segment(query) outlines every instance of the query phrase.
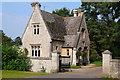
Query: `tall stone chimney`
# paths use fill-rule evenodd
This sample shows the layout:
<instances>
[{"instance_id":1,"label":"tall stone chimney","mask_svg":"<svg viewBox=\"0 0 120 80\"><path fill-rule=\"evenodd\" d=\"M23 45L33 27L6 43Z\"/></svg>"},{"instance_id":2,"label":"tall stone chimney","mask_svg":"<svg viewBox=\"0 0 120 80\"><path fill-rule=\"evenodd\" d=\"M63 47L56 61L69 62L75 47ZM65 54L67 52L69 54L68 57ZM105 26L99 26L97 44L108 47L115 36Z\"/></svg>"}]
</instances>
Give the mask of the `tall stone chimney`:
<instances>
[{"instance_id":1,"label":"tall stone chimney","mask_svg":"<svg viewBox=\"0 0 120 80\"><path fill-rule=\"evenodd\" d=\"M83 13L80 8L79 10L78 8L78 10L73 10L74 17L81 16Z\"/></svg>"},{"instance_id":2,"label":"tall stone chimney","mask_svg":"<svg viewBox=\"0 0 120 80\"><path fill-rule=\"evenodd\" d=\"M79 10L78 8L78 16L81 16L81 12L82 13L80 8Z\"/></svg>"},{"instance_id":3,"label":"tall stone chimney","mask_svg":"<svg viewBox=\"0 0 120 80\"><path fill-rule=\"evenodd\" d=\"M77 17L78 15L78 10L73 10L74 17Z\"/></svg>"},{"instance_id":4,"label":"tall stone chimney","mask_svg":"<svg viewBox=\"0 0 120 80\"><path fill-rule=\"evenodd\" d=\"M38 3L40 2L32 2L31 5L32 7L32 11L36 10L34 9L36 8L40 8L41 6L42 5Z\"/></svg>"}]
</instances>

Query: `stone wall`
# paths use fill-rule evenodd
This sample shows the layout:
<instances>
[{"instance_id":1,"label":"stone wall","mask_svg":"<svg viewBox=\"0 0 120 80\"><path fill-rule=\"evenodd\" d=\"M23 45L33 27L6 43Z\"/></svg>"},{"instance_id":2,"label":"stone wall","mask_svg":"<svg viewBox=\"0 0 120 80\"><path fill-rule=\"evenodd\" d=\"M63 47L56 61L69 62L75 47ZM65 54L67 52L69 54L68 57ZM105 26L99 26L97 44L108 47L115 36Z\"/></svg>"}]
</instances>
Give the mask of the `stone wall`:
<instances>
[{"instance_id":1,"label":"stone wall","mask_svg":"<svg viewBox=\"0 0 120 80\"><path fill-rule=\"evenodd\" d=\"M27 49L28 51L28 57L32 57L32 46L35 45L33 46L38 46L39 44L40 48L40 57L50 57L51 56L50 52L51 54L51 42L50 44L51 40L52 42L51 37L49 33L45 23L42 17L40 9L37 7L35 7L35 9L32 14L32 16L31 16L24 32L22 38L22 49ZM39 25L39 35L35 35L34 32L34 26L35 24Z\"/></svg>"},{"instance_id":2,"label":"stone wall","mask_svg":"<svg viewBox=\"0 0 120 80\"><path fill-rule=\"evenodd\" d=\"M120 60L116 59L112 59L111 52L108 50L107 50L102 53L103 59L103 68L102 66L104 75L109 76L107 77L118 78L120 79Z\"/></svg>"},{"instance_id":3,"label":"stone wall","mask_svg":"<svg viewBox=\"0 0 120 80\"><path fill-rule=\"evenodd\" d=\"M57 53L52 53L52 57L50 58L51 57L47 58L48 57L44 58L46 57L41 58L43 57L39 58L30 58L31 60L32 66L31 71L36 72L40 72L42 67L44 67L47 74L48 73L54 73L59 71L59 54Z\"/></svg>"},{"instance_id":4,"label":"stone wall","mask_svg":"<svg viewBox=\"0 0 120 80\"><path fill-rule=\"evenodd\" d=\"M113 58L110 62L110 66L111 64L110 69L110 73L111 77L118 78L120 78L120 60L114 59Z\"/></svg>"},{"instance_id":5,"label":"stone wall","mask_svg":"<svg viewBox=\"0 0 120 80\"><path fill-rule=\"evenodd\" d=\"M31 59L32 63L32 66L31 71L36 72L40 72L42 67L44 67L47 73L51 73L51 67L53 66L50 65L52 61L51 60L39 59Z\"/></svg>"}]
</instances>

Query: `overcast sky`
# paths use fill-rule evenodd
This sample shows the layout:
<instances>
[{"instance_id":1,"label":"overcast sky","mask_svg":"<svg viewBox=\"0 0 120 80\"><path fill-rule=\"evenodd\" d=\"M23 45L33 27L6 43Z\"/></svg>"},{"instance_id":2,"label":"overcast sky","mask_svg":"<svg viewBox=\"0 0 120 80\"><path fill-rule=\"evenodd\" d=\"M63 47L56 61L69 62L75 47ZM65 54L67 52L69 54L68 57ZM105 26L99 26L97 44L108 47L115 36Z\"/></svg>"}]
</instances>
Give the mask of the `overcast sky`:
<instances>
[{"instance_id":1,"label":"overcast sky","mask_svg":"<svg viewBox=\"0 0 120 80\"><path fill-rule=\"evenodd\" d=\"M6 35L12 38L13 39L19 36L21 37L24 31L30 17L32 12L32 9L30 4L32 3L28 2L11 2L7 3L9 2L6 2L2 3L2 11L0 11L0 18L2 15L2 29ZM46 11L51 12L56 9L59 9L65 7L71 10L76 8L80 7L81 3L79 2L43 2L42 1L41 6L42 4L41 9Z\"/></svg>"}]
</instances>

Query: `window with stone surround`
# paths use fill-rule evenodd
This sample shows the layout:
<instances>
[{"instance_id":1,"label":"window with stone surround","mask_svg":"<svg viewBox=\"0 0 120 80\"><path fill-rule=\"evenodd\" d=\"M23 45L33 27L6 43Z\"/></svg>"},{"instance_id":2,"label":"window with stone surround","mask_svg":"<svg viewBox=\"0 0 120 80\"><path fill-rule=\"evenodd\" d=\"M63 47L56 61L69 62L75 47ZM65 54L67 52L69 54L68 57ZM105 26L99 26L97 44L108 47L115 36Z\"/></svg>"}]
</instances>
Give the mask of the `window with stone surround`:
<instances>
[{"instance_id":1,"label":"window with stone surround","mask_svg":"<svg viewBox=\"0 0 120 80\"><path fill-rule=\"evenodd\" d=\"M34 30L33 31L34 35L39 35L40 31L40 29L39 24L33 24L33 28Z\"/></svg>"},{"instance_id":2,"label":"window with stone surround","mask_svg":"<svg viewBox=\"0 0 120 80\"><path fill-rule=\"evenodd\" d=\"M58 50L58 46L56 46L56 50Z\"/></svg>"},{"instance_id":3,"label":"window with stone surround","mask_svg":"<svg viewBox=\"0 0 120 80\"><path fill-rule=\"evenodd\" d=\"M69 49L67 49L67 55L69 55Z\"/></svg>"},{"instance_id":4,"label":"window with stone surround","mask_svg":"<svg viewBox=\"0 0 120 80\"><path fill-rule=\"evenodd\" d=\"M32 57L40 57L40 46L31 46L32 50Z\"/></svg>"},{"instance_id":5,"label":"window with stone surround","mask_svg":"<svg viewBox=\"0 0 120 80\"><path fill-rule=\"evenodd\" d=\"M85 28L82 28L81 32L83 33L83 37L84 39L86 35L85 31Z\"/></svg>"},{"instance_id":6,"label":"window with stone surround","mask_svg":"<svg viewBox=\"0 0 120 80\"><path fill-rule=\"evenodd\" d=\"M86 35L85 31L84 30L83 37L84 39Z\"/></svg>"}]
</instances>

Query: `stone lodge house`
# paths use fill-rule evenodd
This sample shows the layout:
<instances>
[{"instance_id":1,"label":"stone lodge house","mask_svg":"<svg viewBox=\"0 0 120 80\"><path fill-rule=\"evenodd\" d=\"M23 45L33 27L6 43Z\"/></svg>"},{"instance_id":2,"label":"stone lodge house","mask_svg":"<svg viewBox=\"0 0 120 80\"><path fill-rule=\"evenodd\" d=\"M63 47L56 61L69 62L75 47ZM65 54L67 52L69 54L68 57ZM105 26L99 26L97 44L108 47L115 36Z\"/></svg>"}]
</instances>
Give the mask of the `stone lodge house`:
<instances>
[{"instance_id":1,"label":"stone lodge house","mask_svg":"<svg viewBox=\"0 0 120 80\"><path fill-rule=\"evenodd\" d=\"M75 64L79 63L79 59L77 59L76 54L77 51L87 51L87 61L89 64L89 53L90 43L89 36L86 24L85 17L81 11L79 10L73 10L74 16L72 17L62 17L55 14L50 13L42 10L40 9L41 5L37 2L33 2L31 3L32 9L32 14L29 20L25 30L22 37L22 48L28 50L28 57L32 60L33 68L32 66L32 71L38 71L40 68L42 64L47 65L46 67L54 64L51 64L51 62L46 62L53 57L52 54L54 52L56 52L63 56L70 56L71 58L71 65L77 65ZM50 71L51 70L47 71L50 72Z\"/></svg>"}]
</instances>

